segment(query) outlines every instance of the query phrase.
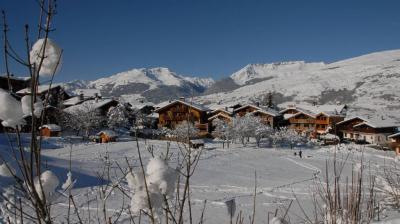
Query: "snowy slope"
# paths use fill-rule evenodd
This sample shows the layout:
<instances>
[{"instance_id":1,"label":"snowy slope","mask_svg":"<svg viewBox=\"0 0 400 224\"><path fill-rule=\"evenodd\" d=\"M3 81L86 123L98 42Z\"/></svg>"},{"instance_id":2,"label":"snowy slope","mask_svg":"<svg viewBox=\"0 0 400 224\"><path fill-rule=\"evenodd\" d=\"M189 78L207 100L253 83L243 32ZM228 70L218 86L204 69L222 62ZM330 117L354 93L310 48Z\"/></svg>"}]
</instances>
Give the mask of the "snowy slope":
<instances>
[{"instance_id":1,"label":"snowy slope","mask_svg":"<svg viewBox=\"0 0 400 224\"><path fill-rule=\"evenodd\" d=\"M291 62L268 64L252 64L245 67L232 75L231 79L241 86L234 90L227 92L212 94L205 96L199 97L198 101L210 104L227 104L235 102L245 102L251 99L256 99L261 95L270 92L275 92L274 96L276 103L291 102L312 102L316 101L322 104L327 103L346 103L355 111L362 111L362 113L373 113L379 111L400 119L399 110L400 93L399 89L400 83L400 50L393 50L374 53L329 64L319 63Z\"/></svg>"}]
</instances>

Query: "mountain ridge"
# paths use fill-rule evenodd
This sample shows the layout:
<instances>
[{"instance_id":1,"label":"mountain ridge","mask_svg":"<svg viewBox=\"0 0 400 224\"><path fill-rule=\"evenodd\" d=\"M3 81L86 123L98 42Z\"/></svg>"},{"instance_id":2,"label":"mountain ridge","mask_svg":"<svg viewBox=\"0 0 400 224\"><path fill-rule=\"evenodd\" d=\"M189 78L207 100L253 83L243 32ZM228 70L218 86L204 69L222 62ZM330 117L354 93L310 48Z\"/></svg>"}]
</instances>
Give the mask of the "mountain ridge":
<instances>
[{"instance_id":1,"label":"mountain ridge","mask_svg":"<svg viewBox=\"0 0 400 224\"><path fill-rule=\"evenodd\" d=\"M120 96L126 100L134 103L136 99L146 99L154 103L181 97L192 97L197 102L209 105L243 103L256 99L269 92L273 93L276 104L282 104L286 102L317 102L321 104L332 103L345 103L351 105L356 110L361 110L365 112L383 111L392 116L400 117L396 111L400 110L400 92L398 88L400 84L400 50L391 50L387 51L376 52L330 63L318 62L292 61L286 62L248 64L231 75L220 80L206 79L194 77L182 76L163 67L134 69L93 81L74 83L79 87L96 88L100 89L104 95Z\"/></svg>"}]
</instances>

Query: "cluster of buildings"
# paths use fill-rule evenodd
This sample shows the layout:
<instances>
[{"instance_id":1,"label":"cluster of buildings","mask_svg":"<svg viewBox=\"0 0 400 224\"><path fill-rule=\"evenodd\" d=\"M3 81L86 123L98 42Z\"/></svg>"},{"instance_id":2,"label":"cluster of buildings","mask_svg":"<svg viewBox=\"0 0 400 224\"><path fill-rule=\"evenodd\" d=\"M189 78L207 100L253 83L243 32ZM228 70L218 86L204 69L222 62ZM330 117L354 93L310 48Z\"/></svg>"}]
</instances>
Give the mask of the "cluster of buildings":
<instances>
[{"instance_id":1,"label":"cluster of buildings","mask_svg":"<svg viewBox=\"0 0 400 224\"><path fill-rule=\"evenodd\" d=\"M77 96L74 96L66 92L61 85L57 84L47 85L46 84L37 86L36 91L36 96L44 102L47 102L45 107L43 109L44 111L43 124L39 129L41 135L51 137L61 135L60 116L63 112L72 112L80 109L84 107L89 107L94 109L101 115L106 115L109 109L119 104L117 100L110 98L105 98L101 96L99 91L81 93ZM10 92L13 97L18 100L27 95L32 95L31 86L31 79L29 78L12 77L8 78L4 76L0 76L0 88ZM29 115L25 115L24 118L27 124L22 127L22 132L29 132L32 130L31 123L32 119L37 119ZM0 133L4 130L0 119Z\"/></svg>"},{"instance_id":2,"label":"cluster of buildings","mask_svg":"<svg viewBox=\"0 0 400 224\"><path fill-rule=\"evenodd\" d=\"M235 116L243 116L250 114L259 117L263 123L275 128L286 126L302 135L312 138L317 138L328 135L360 143L367 143L390 147L400 153L400 124L393 119L382 117L358 117L346 118L347 109L347 105L289 105L285 108L281 110L259 105L258 103L252 104L238 104L222 107L218 105L212 108L209 108L186 101L183 99L167 102L156 106L155 112L159 114L158 127L174 128L178 124L183 121L191 120L200 131L200 135L204 136L212 132L212 120L217 119L230 123Z\"/></svg>"},{"instance_id":3,"label":"cluster of buildings","mask_svg":"<svg viewBox=\"0 0 400 224\"><path fill-rule=\"evenodd\" d=\"M191 121L200 131L199 136L209 136L213 129L213 120L218 119L230 123L234 117L250 114L259 117L262 122L274 128L285 126L296 131L300 134L312 138L318 138L329 134L333 136L359 143L367 143L391 147L400 154L400 140L399 123L391 119L383 117L356 117L346 118L347 105L288 105L283 109L279 110L270 106L263 106L258 103L250 104L239 104L224 106L218 105L207 107L193 103L182 98L174 101L169 101L156 105L141 104L139 110L150 119L155 121L157 128L172 128L184 121ZM58 124L59 111L72 112L88 106L97 110L100 115L106 115L110 108L120 104L116 99L102 97L99 91L93 90L83 92L79 95L73 96L69 94L59 85L41 85L37 87L36 94L41 98L48 101L48 105L44 108L45 112L44 124L41 128L42 135L51 136L57 136L62 132ZM0 88L10 90L10 83L13 96L20 100L23 96L31 94L29 78L21 78L0 76ZM23 129L29 130L31 116L26 116L28 126ZM137 106L128 104L127 108L133 108ZM0 131L4 130L0 123Z\"/></svg>"}]
</instances>

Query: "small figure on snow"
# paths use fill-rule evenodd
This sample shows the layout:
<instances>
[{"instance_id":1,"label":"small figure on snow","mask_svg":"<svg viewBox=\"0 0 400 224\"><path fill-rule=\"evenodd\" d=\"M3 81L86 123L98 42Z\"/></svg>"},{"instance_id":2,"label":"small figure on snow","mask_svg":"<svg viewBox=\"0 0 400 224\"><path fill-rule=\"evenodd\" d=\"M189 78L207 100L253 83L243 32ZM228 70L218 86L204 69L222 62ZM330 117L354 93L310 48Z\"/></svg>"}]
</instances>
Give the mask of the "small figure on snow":
<instances>
[{"instance_id":1,"label":"small figure on snow","mask_svg":"<svg viewBox=\"0 0 400 224\"><path fill-rule=\"evenodd\" d=\"M294 156L296 157L297 156L297 152L294 152Z\"/></svg>"},{"instance_id":2,"label":"small figure on snow","mask_svg":"<svg viewBox=\"0 0 400 224\"><path fill-rule=\"evenodd\" d=\"M302 158L302 151L300 149L299 153L299 157Z\"/></svg>"}]
</instances>

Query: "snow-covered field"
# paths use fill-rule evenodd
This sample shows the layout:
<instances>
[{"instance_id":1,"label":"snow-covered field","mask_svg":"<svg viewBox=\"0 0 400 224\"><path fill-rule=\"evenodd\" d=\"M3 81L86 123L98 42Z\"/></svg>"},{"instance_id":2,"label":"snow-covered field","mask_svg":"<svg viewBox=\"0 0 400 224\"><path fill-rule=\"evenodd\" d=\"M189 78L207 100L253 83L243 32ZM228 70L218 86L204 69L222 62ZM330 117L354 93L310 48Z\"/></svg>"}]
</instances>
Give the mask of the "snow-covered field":
<instances>
[{"instance_id":1,"label":"snow-covered field","mask_svg":"<svg viewBox=\"0 0 400 224\"><path fill-rule=\"evenodd\" d=\"M272 148L257 148L253 143L244 147L240 144L234 144L228 149L223 149L221 143L211 141L207 142L197 169L191 181L191 187L194 216L194 220L199 220L203 206L206 200L205 219L206 223L225 223L229 221L227 210L224 202L233 198L236 200L237 212L242 211L245 217L252 215L255 180L256 174L256 223L267 223L268 212L272 215L278 208L281 215L293 199L289 213L292 223L299 223L304 216L300 210L296 196L302 207L308 212L312 212L311 193L314 189L314 185L319 179L324 177L326 161L332 160L336 150L338 162L348 161L344 169L344 176L351 176L351 170L358 166L362 157L372 174L381 175L383 165L394 161L394 152L379 151L365 146L355 145L351 146L352 150L348 151L349 145L337 151L334 146L307 148L303 148L303 159L293 154L300 149ZM89 143L69 143L65 139L53 138L44 141L43 159L46 166L53 170L62 182L65 180L71 162L73 178L78 178L72 192L82 217L91 217L92 221L97 221L98 203L98 191L104 183L99 176L105 176L101 174L107 162L111 165L111 179L116 180L123 177L122 171L128 168L126 160L134 167L139 167L136 141L126 138L118 142L105 144ZM139 146L146 164L151 156L146 148L153 147L155 155L166 154L168 142L166 141L140 139ZM129 199L116 189L107 201L107 210L110 215L120 210L121 206L129 206ZM64 221L68 204L68 199L61 195L57 200L53 211L60 221ZM170 166L174 166L180 146L175 142L170 142L170 149L172 153ZM0 146L5 149L9 146L2 135ZM129 223L128 216L124 212L119 221ZM393 217L393 212L388 211L379 215L384 219L387 214ZM127 188L125 180L120 186Z\"/></svg>"}]
</instances>

